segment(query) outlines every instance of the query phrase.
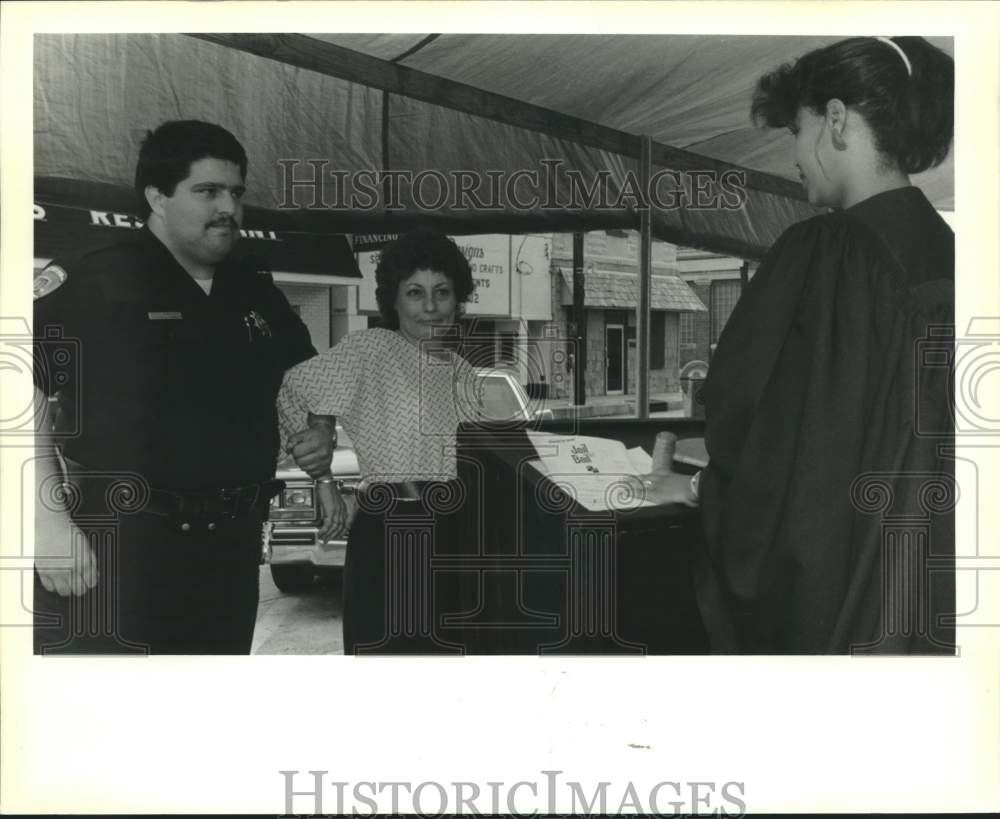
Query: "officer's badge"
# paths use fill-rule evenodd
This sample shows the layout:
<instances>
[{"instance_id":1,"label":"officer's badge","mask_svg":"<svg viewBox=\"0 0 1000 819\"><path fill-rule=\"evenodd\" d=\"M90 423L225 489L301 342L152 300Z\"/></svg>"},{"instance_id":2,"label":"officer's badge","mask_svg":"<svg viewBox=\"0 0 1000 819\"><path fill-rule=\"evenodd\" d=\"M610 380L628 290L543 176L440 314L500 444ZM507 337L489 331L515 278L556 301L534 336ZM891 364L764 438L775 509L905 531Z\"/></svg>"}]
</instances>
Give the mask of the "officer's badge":
<instances>
[{"instance_id":1,"label":"officer's badge","mask_svg":"<svg viewBox=\"0 0 1000 819\"><path fill-rule=\"evenodd\" d=\"M273 335L271 329L265 318L255 310L251 310L244 318L244 322L246 325L252 341L255 338L269 338Z\"/></svg>"},{"instance_id":2,"label":"officer's badge","mask_svg":"<svg viewBox=\"0 0 1000 819\"><path fill-rule=\"evenodd\" d=\"M64 269L57 265L50 265L41 271L36 273L33 280L33 299L37 300L46 296L58 289L68 278L68 274Z\"/></svg>"}]
</instances>

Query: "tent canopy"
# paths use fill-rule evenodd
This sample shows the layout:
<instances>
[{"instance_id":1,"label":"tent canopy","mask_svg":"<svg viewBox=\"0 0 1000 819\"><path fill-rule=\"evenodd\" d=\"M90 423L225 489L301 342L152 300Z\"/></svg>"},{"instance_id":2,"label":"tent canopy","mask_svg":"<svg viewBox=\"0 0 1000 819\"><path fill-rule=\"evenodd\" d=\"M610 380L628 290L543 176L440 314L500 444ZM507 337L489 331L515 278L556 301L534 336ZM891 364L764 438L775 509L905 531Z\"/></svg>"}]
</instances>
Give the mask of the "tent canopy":
<instances>
[{"instance_id":1,"label":"tent canopy","mask_svg":"<svg viewBox=\"0 0 1000 819\"><path fill-rule=\"evenodd\" d=\"M761 36L461 35L238 35L44 34L35 37L35 196L65 207L115 209L128 203L138 146L146 130L168 119L195 118L217 122L235 132L250 154L247 203L255 208L247 228L312 233L380 233L430 220L451 233L515 232L638 227L642 201L652 204L653 235L680 244L757 259L789 224L813 214L794 179L790 136L753 127L748 118L750 95L759 74L837 38ZM947 209L953 205L953 169L950 157L942 166L914 179L937 207ZM655 188L646 188L639 164L643 136L650 137ZM934 43L951 53L952 41L943 37Z\"/></svg>"}]
</instances>

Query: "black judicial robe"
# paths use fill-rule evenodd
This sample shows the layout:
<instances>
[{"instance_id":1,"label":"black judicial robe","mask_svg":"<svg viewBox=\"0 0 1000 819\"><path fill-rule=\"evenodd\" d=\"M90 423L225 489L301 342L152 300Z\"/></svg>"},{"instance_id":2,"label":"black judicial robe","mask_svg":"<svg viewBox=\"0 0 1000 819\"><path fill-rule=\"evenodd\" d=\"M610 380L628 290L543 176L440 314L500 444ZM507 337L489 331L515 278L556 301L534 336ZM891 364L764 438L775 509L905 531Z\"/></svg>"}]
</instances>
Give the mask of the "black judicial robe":
<instances>
[{"instance_id":1,"label":"black judicial robe","mask_svg":"<svg viewBox=\"0 0 1000 819\"><path fill-rule=\"evenodd\" d=\"M777 241L742 295L720 339L705 388L709 465L700 482L706 545L695 568L699 602L714 652L771 654L852 653L952 653L954 600L954 459L948 352L954 331L954 235L917 187L908 187L876 195L843 211L819 216L793 226Z\"/></svg>"}]
</instances>

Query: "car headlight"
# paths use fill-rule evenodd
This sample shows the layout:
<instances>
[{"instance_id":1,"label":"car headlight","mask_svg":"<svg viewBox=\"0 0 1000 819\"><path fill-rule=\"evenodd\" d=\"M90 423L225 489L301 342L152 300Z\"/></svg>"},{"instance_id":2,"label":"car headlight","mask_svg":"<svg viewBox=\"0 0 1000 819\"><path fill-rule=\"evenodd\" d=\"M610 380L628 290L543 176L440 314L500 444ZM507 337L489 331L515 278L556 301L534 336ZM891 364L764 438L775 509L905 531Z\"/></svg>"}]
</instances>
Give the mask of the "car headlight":
<instances>
[{"instance_id":1,"label":"car headlight","mask_svg":"<svg viewBox=\"0 0 1000 819\"><path fill-rule=\"evenodd\" d=\"M285 508L291 510L312 509L314 505L313 492L312 488L304 486L302 487L293 487L284 489L281 494L281 505Z\"/></svg>"}]
</instances>

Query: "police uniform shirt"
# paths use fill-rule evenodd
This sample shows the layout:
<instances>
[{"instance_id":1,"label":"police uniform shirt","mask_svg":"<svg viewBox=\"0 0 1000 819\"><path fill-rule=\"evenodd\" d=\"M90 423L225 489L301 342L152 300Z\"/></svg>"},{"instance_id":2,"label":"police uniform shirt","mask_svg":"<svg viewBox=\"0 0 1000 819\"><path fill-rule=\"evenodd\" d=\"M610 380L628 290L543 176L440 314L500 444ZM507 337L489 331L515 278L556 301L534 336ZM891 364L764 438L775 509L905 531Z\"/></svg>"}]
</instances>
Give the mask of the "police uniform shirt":
<instances>
[{"instance_id":1,"label":"police uniform shirt","mask_svg":"<svg viewBox=\"0 0 1000 819\"><path fill-rule=\"evenodd\" d=\"M59 393L64 425L77 431L65 442L65 455L91 469L137 471L155 488L202 489L244 485L273 477L278 445L275 400L285 369L316 354L307 330L269 276L228 258L217 267L211 291L207 295L147 227L130 241L90 252L74 261L56 264L67 273L62 284L35 301L36 381L47 394ZM74 361L55 360L53 334L71 342Z\"/></svg>"}]
</instances>

